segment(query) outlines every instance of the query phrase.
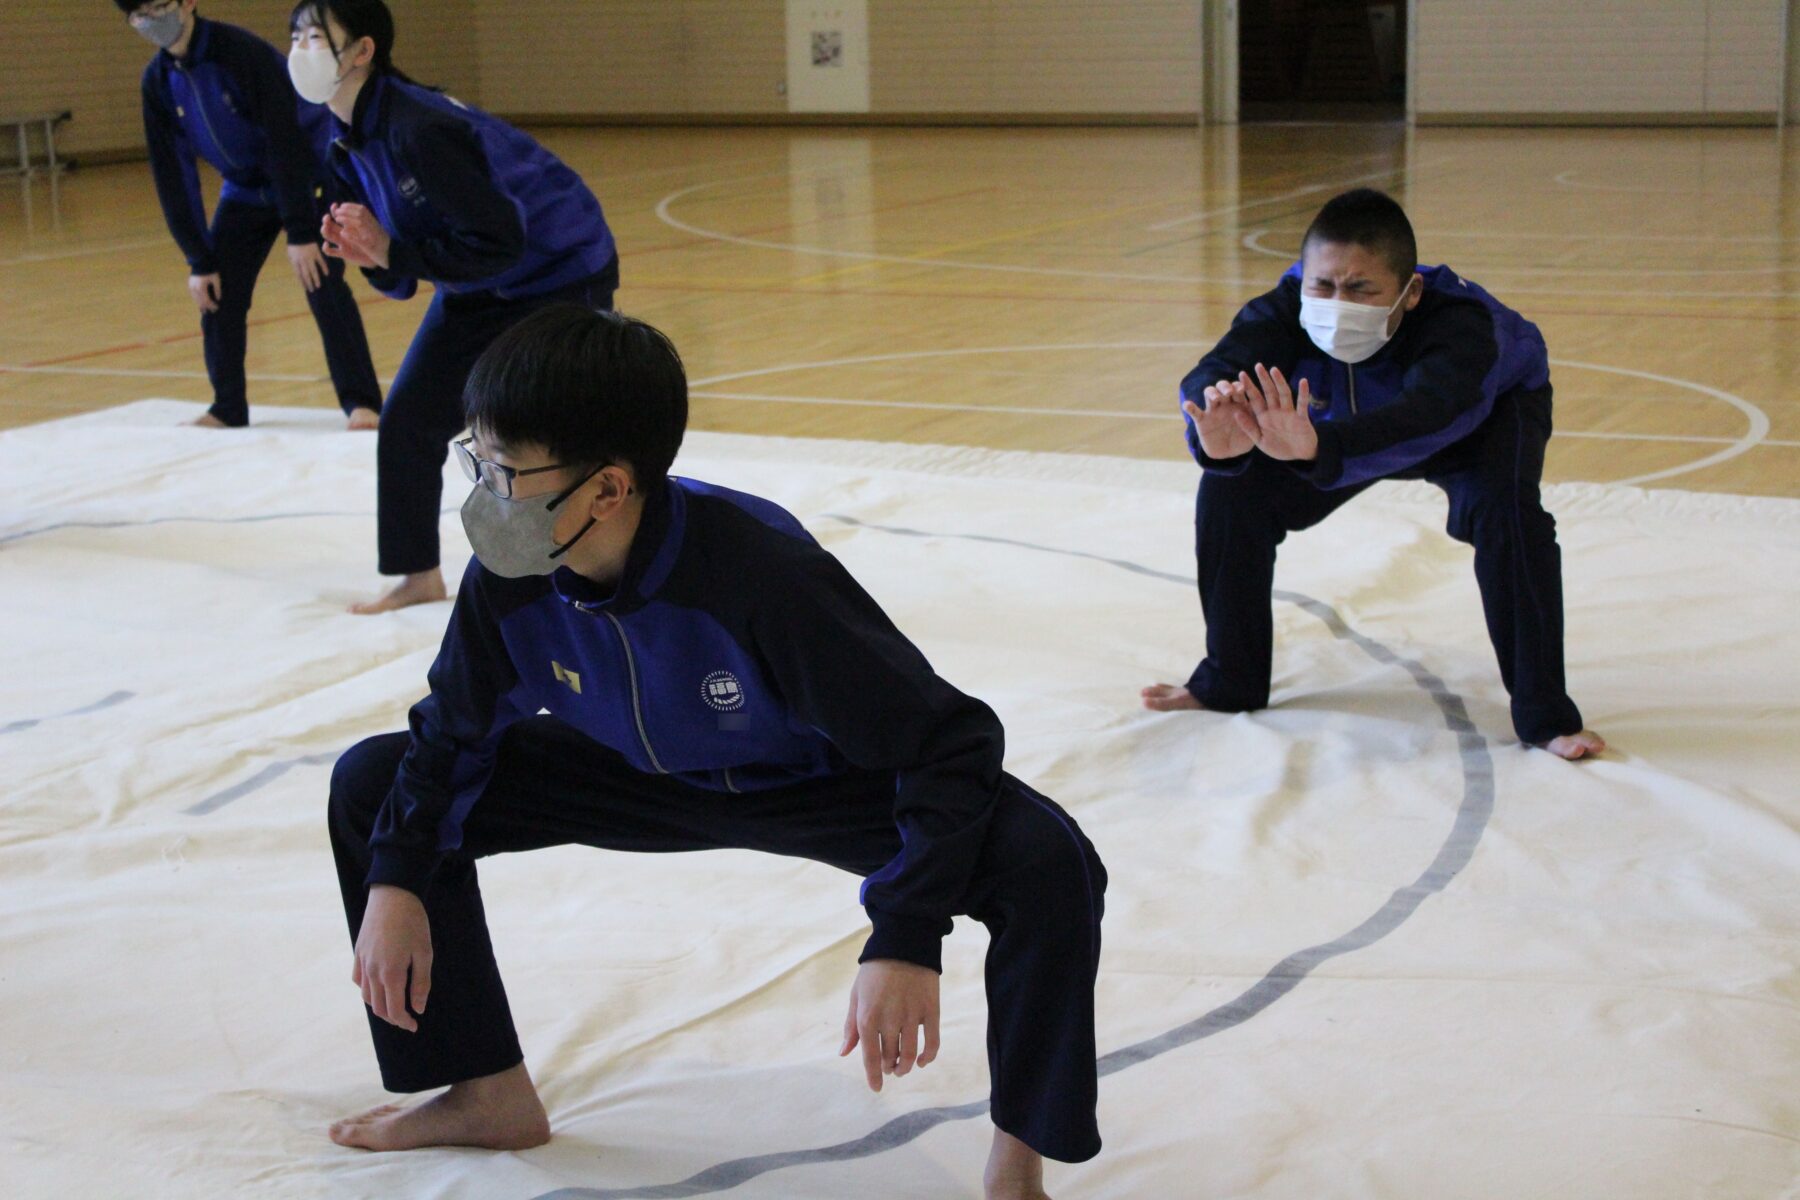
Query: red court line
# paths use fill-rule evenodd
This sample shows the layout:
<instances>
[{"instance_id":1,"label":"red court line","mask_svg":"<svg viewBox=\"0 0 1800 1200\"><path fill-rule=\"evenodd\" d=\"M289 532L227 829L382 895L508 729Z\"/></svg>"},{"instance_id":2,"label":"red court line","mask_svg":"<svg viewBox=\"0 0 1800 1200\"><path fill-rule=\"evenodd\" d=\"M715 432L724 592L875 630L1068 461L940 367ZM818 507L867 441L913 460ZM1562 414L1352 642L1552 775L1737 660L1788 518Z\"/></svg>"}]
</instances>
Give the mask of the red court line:
<instances>
[{"instance_id":1,"label":"red court line","mask_svg":"<svg viewBox=\"0 0 1800 1200\"><path fill-rule=\"evenodd\" d=\"M28 362L21 365L30 368L55 366L160 345L168 345L199 338L203 335L197 330L156 339L120 344L70 355ZM312 316L311 309L247 321L247 327L255 328ZM390 300L386 295L376 294L372 299L377 302ZM360 308L366 302L362 299L355 297L353 292L353 298Z\"/></svg>"}]
</instances>

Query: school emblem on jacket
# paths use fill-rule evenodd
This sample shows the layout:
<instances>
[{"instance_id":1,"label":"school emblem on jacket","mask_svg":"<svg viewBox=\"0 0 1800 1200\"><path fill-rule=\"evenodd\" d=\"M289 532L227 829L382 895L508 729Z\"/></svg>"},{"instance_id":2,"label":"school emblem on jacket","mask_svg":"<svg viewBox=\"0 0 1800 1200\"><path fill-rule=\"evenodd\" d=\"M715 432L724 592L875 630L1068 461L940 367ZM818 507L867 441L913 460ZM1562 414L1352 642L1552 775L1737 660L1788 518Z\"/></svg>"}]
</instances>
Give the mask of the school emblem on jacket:
<instances>
[{"instance_id":1,"label":"school emblem on jacket","mask_svg":"<svg viewBox=\"0 0 1800 1200\"><path fill-rule=\"evenodd\" d=\"M575 693L579 695L582 691L580 674L567 669L553 659L552 664L554 678L567 686Z\"/></svg>"},{"instance_id":2,"label":"school emblem on jacket","mask_svg":"<svg viewBox=\"0 0 1800 1200\"><path fill-rule=\"evenodd\" d=\"M398 189L404 198L416 204L420 202L420 186L414 176L401 176L397 182Z\"/></svg>"},{"instance_id":3,"label":"school emblem on jacket","mask_svg":"<svg viewBox=\"0 0 1800 1200\"><path fill-rule=\"evenodd\" d=\"M741 709L746 701L739 679L730 672L720 670L707 675L703 681L701 692L704 702L716 711L727 712Z\"/></svg>"}]
</instances>

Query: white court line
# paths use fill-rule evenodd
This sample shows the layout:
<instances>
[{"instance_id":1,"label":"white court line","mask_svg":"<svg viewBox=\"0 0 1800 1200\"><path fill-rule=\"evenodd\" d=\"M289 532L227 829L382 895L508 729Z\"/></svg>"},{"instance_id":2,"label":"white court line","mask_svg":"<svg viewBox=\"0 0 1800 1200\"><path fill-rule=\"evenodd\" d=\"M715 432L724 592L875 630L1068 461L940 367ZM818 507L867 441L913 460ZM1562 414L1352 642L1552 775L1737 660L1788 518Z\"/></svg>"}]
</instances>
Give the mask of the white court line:
<instances>
[{"instance_id":1,"label":"white court line","mask_svg":"<svg viewBox=\"0 0 1800 1200\"><path fill-rule=\"evenodd\" d=\"M811 396L780 394L693 390L689 397L766 403L862 407L991 414L1063 416L1104 419L1149 420L1171 422L1180 419L1175 408L1160 412L972 404ZM1711 445L1735 445L1742 439L1695 435L1645 434L1611 431L1578 431L1556 430L1553 437L1624 441L1635 441ZM1800 447L1800 441L1764 438L1757 445L1780 447Z\"/></svg>"},{"instance_id":2,"label":"white court line","mask_svg":"<svg viewBox=\"0 0 1800 1200\"><path fill-rule=\"evenodd\" d=\"M781 242L738 236L689 224L673 216L669 208L674 202L702 190L745 181L741 179L698 184L670 193L659 202L655 211L659 220L673 228L705 239L756 248L868 262L882 262L913 266L974 270L1041 276L1129 280L1160 283L1211 283L1258 287L1262 281L1237 278L1183 277L1154 274L1091 271L1069 268L1052 268L894 255Z\"/></svg>"},{"instance_id":3,"label":"white court line","mask_svg":"<svg viewBox=\"0 0 1800 1200\"><path fill-rule=\"evenodd\" d=\"M986 354L1064 352L1104 350L1210 348L1211 342L1181 341L1158 341L1154 342L1073 343L960 348L854 356L723 373L691 381L690 389L703 389L713 385L778 374L832 367ZM1612 482L1622 485L1636 485L1664 479L1723 463L1769 441L1770 420L1762 409L1741 397L1704 385L1644 371L1552 358L1551 366L1592 371L1643 379L1698 392L1736 408L1747 417L1747 431L1715 452L1693 462ZM903 407L923 407L926 402L889 402L863 401L858 404ZM1002 411L996 406L984 411Z\"/></svg>"},{"instance_id":4,"label":"white court line","mask_svg":"<svg viewBox=\"0 0 1800 1200\"><path fill-rule=\"evenodd\" d=\"M1800 272L1800 263L1776 266L1697 269L1626 268L1608 267L1561 267L1481 265L1477 272L1486 275L1562 275L1673 276L1682 277L1728 275L1762 275ZM1261 244L1261 239L1275 231L1265 228L1246 233L1239 242L1244 249L1292 263L1299 256L1298 250L1288 252Z\"/></svg>"},{"instance_id":5,"label":"white court line","mask_svg":"<svg viewBox=\"0 0 1800 1200\"><path fill-rule=\"evenodd\" d=\"M1552 181L1559 186L1571 189L1618 193L1658 195L1705 196L1744 196L1751 195L1774 199L1780 199L1780 187L1771 190L1723 189L1710 191L1703 189L1679 189L1586 183L1576 180L1577 169L1570 169L1553 176Z\"/></svg>"},{"instance_id":6,"label":"white court line","mask_svg":"<svg viewBox=\"0 0 1800 1200\"><path fill-rule=\"evenodd\" d=\"M1325 191L1340 191L1351 185L1394 176L1405 176L1417 170L1429 169L1454 160L1447 158L1433 163L1416 166L1394 167L1329 182L1308 185L1269 197L1199 212L1149 225L1147 229L1153 232L1159 232L1256 207L1291 200ZM1364 158L1387 157L1379 155L1371 155Z\"/></svg>"},{"instance_id":7,"label":"white court line","mask_svg":"<svg viewBox=\"0 0 1800 1200\"><path fill-rule=\"evenodd\" d=\"M769 177L765 174L698 184L670 193L657 203L655 213L659 220L673 228L704 239L762 249L867 262L884 262L917 267L986 271L1021 275L1131 281L1173 285L1205 284L1266 289L1273 284L1271 279L1197 275L1177 275L1056 268L883 254L743 237L697 226L672 216L671 204L701 190ZM1800 293L1792 290L1746 292L1681 290L1658 293L1666 299L1733 299L1772 300L1792 298ZM1548 287L1509 283L1506 290L1516 294L1579 297L1586 298L1612 296L1616 290L1612 287L1586 288ZM1241 207L1249 207L1262 202L1252 201Z\"/></svg>"}]
</instances>

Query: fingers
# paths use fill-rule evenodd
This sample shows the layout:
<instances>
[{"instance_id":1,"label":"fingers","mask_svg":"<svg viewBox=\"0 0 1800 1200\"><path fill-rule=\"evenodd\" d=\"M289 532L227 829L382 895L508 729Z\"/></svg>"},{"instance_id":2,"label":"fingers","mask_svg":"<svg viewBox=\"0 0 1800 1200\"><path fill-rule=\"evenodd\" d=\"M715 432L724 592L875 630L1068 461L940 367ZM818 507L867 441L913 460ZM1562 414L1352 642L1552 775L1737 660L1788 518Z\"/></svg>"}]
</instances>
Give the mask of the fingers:
<instances>
[{"instance_id":1,"label":"fingers","mask_svg":"<svg viewBox=\"0 0 1800 1200\"><path fill-rule=\"evenodd\" d=\"M1307 419L1311 420L1312 399L1308 380L1302 378L1300 382L1296 405L1297 409L1306 415Z\"/></svg>"},{"instance_id":2,"label":"fingers","mask_svg":"<svg viewBox=\"0 0 1800 1200\"><path fill-rule=\"evenodd\" d=\"M385 1011L377 1013L391 1024L411 1032L417 1030L417 1025L406 1009L406 979L403 973L391 971L382 982L380 994L385 1006Z\"/></svg>"},{"instance_id":3,"label":"fingers","mask_svg":"<svg viewBox=\"0 0 1800 1200\"><path fill-rule=\"evenodd\" d=\"M858 1028L858 1033L861 1040L863 1063L868 1084L872 1091L881 1092L883 1069L879 1035L866 1019Z\"/></svg>"},{"instance_id":4,"label":"fingers","mask_svg":"<svg viewBox=\"0 0 1800 1200\"><path fill-rule=\"evenodd\" d=\"M430 954L415 957L411 970L410 1005L412 1012L422 1016L426 1008L426 1004L431 988L431 971L432 959Z\"/></svg>"},{"instance_id":5,"label":"fingers","mask_svg":"<svg viewBox=\"0 0 1800 1200\"><path fill-rule=\"evenodd\" d=\"M1280 405L1288 411L1292 411L1295 406L1293 394L1288 383L1279 368L1273 368L1271 377Z\"/></svg>"},{"instance_id":6,"label":"fingers","mask_svg":"<svg viewBox=\"0 0 1800 1200\"><path fill-rule=\"evenodd\" d=\"M938 1014L934 1011L928 1014L924 1023L924 1046L918 1057L917 1064L921 1069L936 1059L939 1049L939 1023Z\"/></svg>"},{"instance_id":7,"label":"fingers","mask_svg":"<svg viewBox=\"0 0 1800 1200\"><path fill-rule=\"evenodd\" d=\"M1233 410L1231 414L1239 430L1255 445L1260 445L1262 438L1262 429L1255 415L1244 409L1239 408Z\"/></svg>"},{"instance_id":8,"label":"fingers","mask_svg":"<svg viewBox=\"0 0 1800 1200\"><path fill-rule=\"evenodd\" d=\"M839 1052L840 1057L847 1056L858 1043L859 1039L856 1022L856 1012L857 1006L855 990L851 995L849 1006L844 1025L842 1041Z\"/></svg>"},{"instance_id":9,"label":"fingers","mask_svg":"<svg viewBox=\"0 0 1800 1200\"><path fill-rule=\"evenodd\" d=\"M1268 399L1248 372L1241 372L1237 387L1253 412L1260 413L1266 410L1268 406Z\"/></svg>"},{"instance_id":10,"label":"fingers","mask_svg":"<svg viewBox=\"0 0 1800 1200\"><path fill-rule=\"evenodd\" d=\"M919 1056L918 1024L910 1022L900 1032L898 1040L898 1053L893 1072L896 1076L905 1076L912 1070Z\"/></svg>"},{"instance_id":11,"label":"fingers","mask_svg":"<svg viewBox=\"0 0 1800 1200\"><path fill-rule=\"evenodd\" d=\"M1272 371L1259 362L1256 366L1257 375L1270 400L1270 407L1292 412L1293 398L1285 379L1277 367Z\"/></svg>"},{"instance_id":12,"label":"fingers","mask_svg":"<svg viewBox=\"0 0 1800 1200\"><path fill-rule=\"evenodd\" d=\"M1189 418L1197 423L1204 418L1204 411L1191 400L1183 400L1182 408Z\"/></svg>"}]
</instances>

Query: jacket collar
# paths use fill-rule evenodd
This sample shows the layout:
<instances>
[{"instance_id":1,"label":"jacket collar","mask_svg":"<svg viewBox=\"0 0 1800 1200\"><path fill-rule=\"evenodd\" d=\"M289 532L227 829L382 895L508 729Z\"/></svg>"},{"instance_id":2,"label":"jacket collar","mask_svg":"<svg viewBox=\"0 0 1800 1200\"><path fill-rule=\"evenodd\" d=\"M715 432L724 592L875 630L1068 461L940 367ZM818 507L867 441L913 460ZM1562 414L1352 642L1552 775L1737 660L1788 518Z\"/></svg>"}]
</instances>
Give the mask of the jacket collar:
<instances>
[{"instance_id":1,"label":"jacket collar","mask_svg":"<svg viewBox=\"0 0 1800 1200\"><path fill-rule=\"evenodd\" d=\"M550 578L560 598L583 609L606 608L616 613L633 611L649 602L666 581L679 554L685 531L687 495L677 479L671 477L647 496L640 523L627 556L624 572L615 586L610 587L595 582L565 567L559 567Z\"/></svg>"}]
</instances>

